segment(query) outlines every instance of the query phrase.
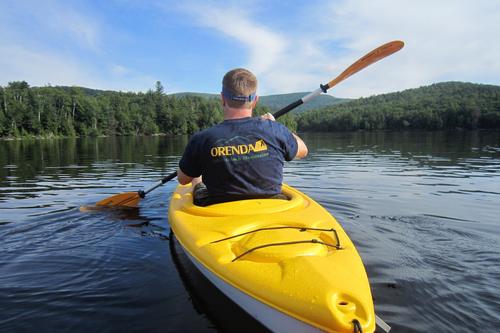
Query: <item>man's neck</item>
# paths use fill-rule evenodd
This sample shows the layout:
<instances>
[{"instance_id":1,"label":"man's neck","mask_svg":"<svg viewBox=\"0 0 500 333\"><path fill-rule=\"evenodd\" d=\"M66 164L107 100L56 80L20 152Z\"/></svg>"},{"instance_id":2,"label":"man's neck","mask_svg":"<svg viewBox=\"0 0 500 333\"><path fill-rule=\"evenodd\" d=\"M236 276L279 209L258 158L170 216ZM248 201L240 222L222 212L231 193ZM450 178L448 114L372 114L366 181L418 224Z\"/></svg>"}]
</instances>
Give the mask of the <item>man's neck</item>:
<instances>
[{"instance_id":1,"label":"man's neck","mask_svg":"<svg viewBox=\"0 0 500 333\"><path fill-rule=\"evenodd\" d=\"M224 120L229 120L245 118L253 116L252 115L252 109L248 108L233 108L225 106L223 110L224 116Z\"/></svg>"}]
</instances>

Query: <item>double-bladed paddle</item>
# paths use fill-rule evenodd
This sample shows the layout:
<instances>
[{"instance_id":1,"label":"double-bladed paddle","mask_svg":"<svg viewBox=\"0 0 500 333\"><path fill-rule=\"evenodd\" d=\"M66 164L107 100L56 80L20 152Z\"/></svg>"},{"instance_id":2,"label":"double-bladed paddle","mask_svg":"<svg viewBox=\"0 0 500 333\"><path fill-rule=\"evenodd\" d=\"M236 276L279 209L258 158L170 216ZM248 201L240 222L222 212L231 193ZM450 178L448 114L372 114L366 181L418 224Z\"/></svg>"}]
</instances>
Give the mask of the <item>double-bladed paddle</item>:
<instances>
[{"instance_id":1,"label":"double-bladed paddle","mask_svg":"<svg viewBox=\"0 0 500 333\"><path fill-rule=\"evenodd\" d=\"M273 114L274 118L282 116L301 105L308 102L322 93L326 93L328 90L349 77L370 65L400 50L405 44L401 41L392 41L376 48L361 58L351 65L338 76L326 84L321 84L319 88L296 101L290 104ZM176 170L147 189L134 192L128 192L117 194L102 200L96 203L97 206L114 206L137 207L139 201L152 191L158 187L175 178L177 175Z\"/></svg>"}]
</instances>

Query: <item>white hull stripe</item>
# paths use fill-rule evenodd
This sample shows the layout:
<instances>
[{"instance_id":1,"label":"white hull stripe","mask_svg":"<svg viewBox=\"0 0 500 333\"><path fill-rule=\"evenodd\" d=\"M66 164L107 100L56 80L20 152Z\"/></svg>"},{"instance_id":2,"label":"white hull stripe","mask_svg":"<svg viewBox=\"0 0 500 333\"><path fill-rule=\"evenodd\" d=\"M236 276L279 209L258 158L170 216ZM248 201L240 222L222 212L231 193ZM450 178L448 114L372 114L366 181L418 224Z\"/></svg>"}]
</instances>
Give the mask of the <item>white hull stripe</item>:
<instances>
[{"instance_id":1,"label":"white hull stripe","mask_svg":"<svg viewBox=\"0 0 500 333\"><path fill-rule=\"evenodd\" d=\"M206 278L210 281L229 298L243 309L254 318L273 332L285 332L294 333L321 332L321 330L287 315L269 306L246 294L222 280L201 264L184 249L181 243L181 248L191 261Z\"/></svg>"}]
</instances>

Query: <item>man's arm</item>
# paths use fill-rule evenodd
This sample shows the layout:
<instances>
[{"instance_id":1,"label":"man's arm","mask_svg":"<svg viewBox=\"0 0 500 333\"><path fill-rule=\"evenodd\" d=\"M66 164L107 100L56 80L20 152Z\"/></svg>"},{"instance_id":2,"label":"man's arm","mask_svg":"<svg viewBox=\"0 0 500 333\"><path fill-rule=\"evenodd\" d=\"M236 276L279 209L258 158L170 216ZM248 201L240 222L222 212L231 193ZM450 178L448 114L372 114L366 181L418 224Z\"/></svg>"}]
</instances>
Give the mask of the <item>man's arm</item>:
<instances>
[{"instance_id":1,"label":"man's arm","mask_svg":"<svg viewBox=\"0 0 500 333\"><path fill-rule=\"evenodd\" d=\"M178 167L177 174L177 178L180 184L185 185L190 183L194 186L201 182L202 182L202 176L201 176L194 178L187 175L179 168Z\"/></svg>"},{"instance_id":2,"label":"man's arm","mask_svg":"<svg viewBox=\"0 0 500 333\"><path fill-rule=\"evenodd\" d=\"M306 145L302 139L297 135L294 133L292 133L297 142L298 147L295 159L301 159L307 156L308 152L308 149Z\"/></svg>"},{"instance_id":3,"label":"man's arm","mask_svg":"<svg viewBox=\"0 0 500 333\"><path fill-rule=\"evenodd\" d=\"M179 162L179 166L177 172L177 178L180 184L185 185L191 183L195 185L201 181L201 170L200 160L197 153L197 146L199 141L197 139L197 134L194 134L190 139L184 151L181 159ZM199 177L193 177L188 174L196 175L200 175Z\"/></svg>"},{"instance_id":4,"label":"man's arm","mask_svg":"<svg viewBox=\"0 0 500 333\"><path fill-rule=\"evenodd\" d=\"M299 136L292 132L293 137L294 137L297 142L298 147L296 155L293 159L301 159L307 156L308 152L308 148L304 142ZM270 113L267 113L261 116L262 119L266 119L268 120L275 121L275 120L274 116Z\"/></svg>"},{"instance_id":5,"label":"man's arm","mask_svg":"<svg viewBox=\"0 0 500 333\"><path fill-rule=\"evenodd\" d=\"M189 183L193 180L193 177L191 177L187 175L179 168L178 167L177 174L177 178L180 184L185 185Z\"/></svg>"}]
</instances>

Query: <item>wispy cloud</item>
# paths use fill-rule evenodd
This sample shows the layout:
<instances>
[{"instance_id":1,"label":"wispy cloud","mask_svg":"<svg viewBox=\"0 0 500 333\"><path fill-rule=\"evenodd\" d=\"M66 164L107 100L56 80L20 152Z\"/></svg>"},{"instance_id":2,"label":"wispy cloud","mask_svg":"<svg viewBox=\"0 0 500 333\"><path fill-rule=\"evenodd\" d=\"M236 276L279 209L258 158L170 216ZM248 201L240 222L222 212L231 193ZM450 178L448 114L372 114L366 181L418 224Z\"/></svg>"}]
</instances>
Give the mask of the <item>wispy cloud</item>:
<instances>
[{"instance_id":1,"label":"wispy cloud","mask_svg":"<svg viewBox=\"0 0 500 333\"><path fill-rule=\"evenodd\" d=\"M259 76L266 77L270 73L276 70L276 64L280 63L286 57L286 53L289 47L287 39L279 33L266 28L263 24L253 21L249 14L249 6L215 6L215 3L203 4L189 2L180 8L189 13L196 20L198 24L214 29L229 37L233 38L244 46L248 53L248 63L244 65L250 69ZM270 80L260 80L265 87L261 86L261 90L271 90L275 88Z\"/></svg>"},{"instance_id":2,"label":"wispy cloud","mask_svg":"<svg viewBox=\"0 0 500 333\"><path fill-rule=\"evenodd\" d=\"M252 22L241 9L231 8L197 7L196 12L199 21L210 27L218 30L229 36L234 38L246 45L250 53L250 65L256 72L264 72L271 69L280 58L285 51L287 42L284 38L277 33L263 27L255 22Z\"/></svg>"},{"instance_id":3,"label":"wispy cloud","mask_svg":"<svg viewBox=\"0 0 500 333\"><path fill-rule=\"evenodd\" d=\"M404 89L446 80L456 80L495 83L491 78L496 77L496 84L500 75L500 66L498 60L500 53L500 44L494 42L500 33L500 7L489 1L425 1L353 0L332 3L316 14L326 38L339 41L349 50L339 61L346 64L350 58L391 39L403 39L407 46L398 54L376 65L338 87L338 94L350 96L368 95L384 92Z\"/></svg>"},{"instance_id":4,"label":"wispy cloud","mask_svg":"<svg viewBox=\"0 0 500 333\"><path fill-rule=\"evenodd\" d=\"M112 64L110 67L110 71L114 74L120 76L126 75L127 74L131 72L129 69L121 65L116 64Z\"/></svg>"},{"instance_id":5,"label":"wispy cloud","mask_svg":"<svg viewBox=\"0 0 500 333\"><path fill-rule=\"evenodd\" d=\"M2 68L2 85L10 81L25 80L34 85L42 85L50 83L54 83L58 85L72 85L78 82L83 85L93 85L95 83L90 74L89 70L80 63L53 53L42 52L38 50L33 51L19 46L3 46L0 50L2 55L0 58L0 68Z\"/></svg>"},{"instance_id":6,"label":"wispy cloud","mask_svg":"<svg viewBox=\"0 0 500 333\"><path fill-rule=\"evenodd\" d=\"M48 83L71 85L77 84L84 85L91 85L95 83L95 73L88 64L78 56L83 52L88 52L81 49L88 49L92 52L98 52L100 41L98 29L98 25L94 20L70 7L54 1L38 2L33 1L23 2L14 2L7 0L0 4L0 67L2 71L0 78L0 84L5 84L10 81L25 80L34 85L42 85Z\"/></svg>"},{"instance_id":7,"label":"wispy cloud","mask_svg":"<svg viewBox=\"0 0 500 333\"><path fill-rule=\"evenodd\" d=\"M329 80L370 50L390 40L403 39L407 45L401 52L366 69L335 88L333 94L345 97L357 97L398 90L445 80L463 80L498 83L500 75L500 44L494 42L500 33L500 7L489 1L433 1L345 0L341 1L314 3L303 9L302 22L298 29L291 25L285 30L272 29L267 23L257 19L255 13L240 8L251 8L255 1L248 5L239 3L238 7L212 2L209 7L196 2L188 2L188 10L200 23L236 40L248 50L248 61L245 65L257 73L261 82L261 94L312 89L319 83ZM304 31L299 30L300 26L314 27Z\"/></svg>"},{"instance_id":8,"label":"wispy cloud","mask_svg":"<svg viewBox=\"0 0 500 333\"><path fill-rule=\"evenodd\" d=\"M255 13L249 10L241 10L240 8L252 8L248 5L228 6L221 6L214 2L206 5L190 1L182 7L186 13L190 14L200 24L216 30L226 36L234 39L248 51L248 60L243 66L248 68L258 75L260 83L260 94L267 94L311 90L331 79L343 70L340 65L332 65L332 63L343 63L328 56L328 50L322 46L327 38L331 38L322 32L323 27L321 23L326 23L323 16L316 17L308 13L303 17L312 20L322 19L313 33L303 33L292 27L286 31L278 31L273 29L255 18ZM352 54L356 52L343 52L345 57L353 61ZM353 47L345 43L342 47L355 51ZM363 53L358 53L355 57L361 57Z\"/></svg>"},{"instance_id":9,"label":"wispy cloud","mask_svg":"<svg viewBox=\"0 0 500 333\"><path fill-rule=\"evenodd\" d=\"M103 24L97 19L98 15L94 12L77 6L73 3L54 1L35 2L37 1L17 2L7 0L0 3L0 85L5 85L11 81L26 80L30 85L39 86L50 83L54 85L77 85L103 89L113 89L127 91L143 91L152 86L156 79L151 76L115 63L112 59L104 56Z\"/></svg>"},{"instance_id":10,"label":"wispy cloud","mask_svg":"<svg viewBox=\"0 0 500 333\"><path fill-rule=\"evenodd\" d=\"M311 64L311 59L322 56L312 42L305 39L298 41L285 33L274 30L255 19L252 15L253 1L249 3L239 3L235 5L222 5L212 2L208 5L204 2L191 1L181 7L201 25L211 28L240 43L248 51L247 62L241 65L248 68L259 77L261 94L265 94L310 89L320 83L319 81L311 85L315 78L312 71L317 67ZM305 62L311 66L305 67Z\"/></svg>"},{"instance_id":11,"label":"wispy cloud","mask_svg":"<svg viewBox=\"0 0 500 333\"><path fill-rule=\"evenodd\" d=\"M48 23L49 27L58 32L66 34L75 40L84 47L88 47L95 51L100 51L102 47L101 30L101 23L93 16L84 14L68 6L69 3L52 3L52 6L44 6L35 10L38 17L43 16L43 20Z\"/></svg>"},{"instance_id":12,"label":"wispy cloud","mask_svg":"<svg viewBox=\"0 0 500 333\"><path fill-rule=\"evenodd\" d=\"M75 6L76 2L63 2L51 0L43 1L17 1L5 0L0 3L0 7L2 22L0 27L11 35L21 36L23 42L26 43L42 34L49 35L51 40L56 41L60 43L69 42L72 46L77 45L97 51L101 48L102 43L101 36L101 31L102 25L97 18L96 13L88 12L83 6Z\"/></svg>"},{"instance_id":13,"label":"wispy cloud","mask_svg":"<svg viewBox=\"0 0 500 333\"><path fill-rule=\"evenodd\" d=\"M144 90L152 86L157 79L164 81L170 92L197 89L214 92L219 89L220 79L226 66L240 66L248 68L257 74L260 82L259 94L281 93L311 90L328 81L370 50L390 40L401 39L407 43L402 51L364 70L332 89L331 94L342 97L358 97L405 89L440 81L455 80L500 84L500 44L495 42L500 34L500 6L489 0L396 1L388 0L347 0L325 1L315 0L282 4L277 1L251 0L203 1L199 0L167 1L162 0L94 2L48 0L44 2L3 0L0 4L0 86L12 80L26 80L33 85L46 84L85 85L98 88L128 90ZM227 51L216 47L234 47Z\"/></svg>"},{"instance_id":14,"label":"wispy cloud","mask_svg":"<svg viewBox=\"0 0 500 333\"><path fill-rule=\"evenodd\" d=\"M2 70L0 85L5 85L11 81L26 80L30 85L37 86L41 86L49 84L56 85L66 85L71 86L76 85L90 87L100 89L108 89L126 91L144 91L153 85L157 78L114 64L109 65L105 71L101 69L96 69L93 65L87 64L78 59L49 52L37 50L32 50L18 46L5 46L1 48L0 67Z\"/></svg>"}]
</instances>

